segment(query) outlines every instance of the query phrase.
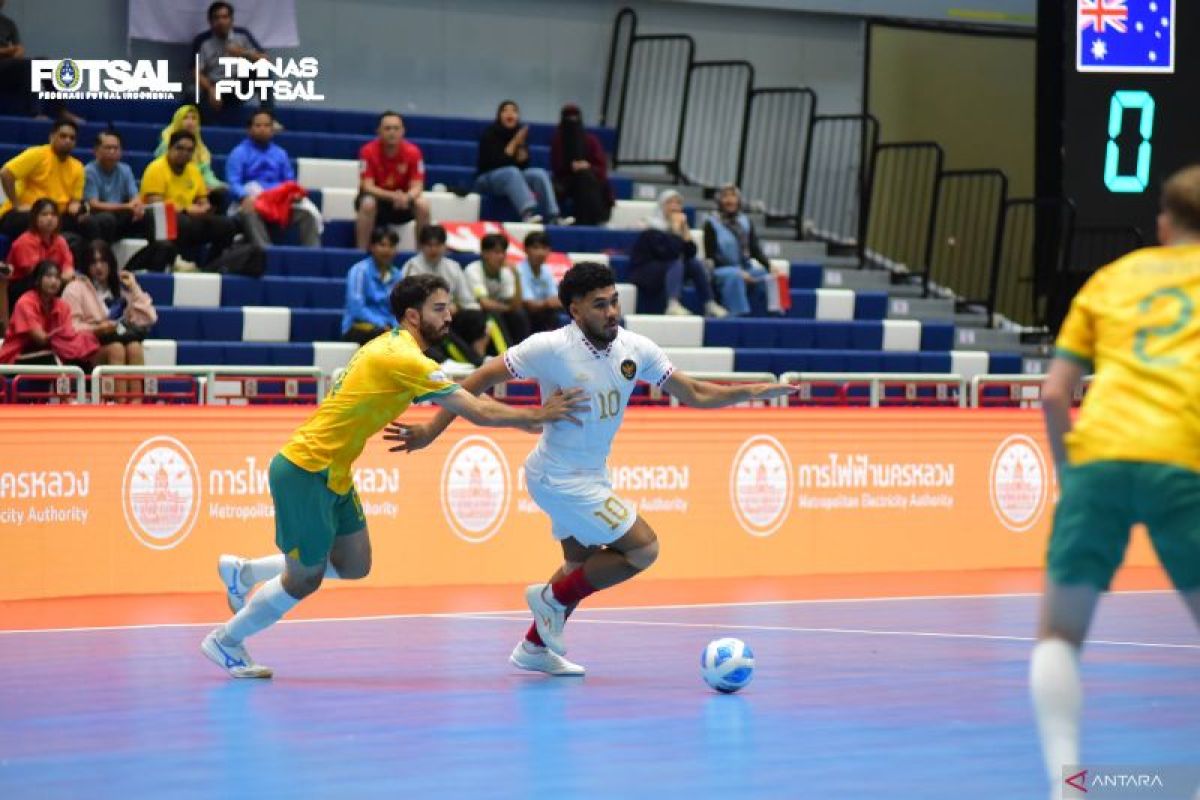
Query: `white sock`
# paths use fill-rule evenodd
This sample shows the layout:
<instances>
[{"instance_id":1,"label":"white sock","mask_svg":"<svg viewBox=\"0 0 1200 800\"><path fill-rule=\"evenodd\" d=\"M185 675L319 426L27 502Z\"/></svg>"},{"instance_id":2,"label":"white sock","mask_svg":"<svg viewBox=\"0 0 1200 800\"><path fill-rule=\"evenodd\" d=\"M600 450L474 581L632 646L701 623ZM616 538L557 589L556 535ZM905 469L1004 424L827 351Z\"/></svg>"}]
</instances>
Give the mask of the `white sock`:
<instances>
[{"instance_id":1,"label":"white sock","mask_svg":"<svg viewBox=\"0 0 1200 800\"><path fill-rule=\"evenodd\" d=\"M1062 780L1062 767L1080 764L1080 723L1083 695L1077 648L1062 639L1053 638L1039 641L1033 651L1030 668L1030 683L1047 773L1053 787Z\"/></svg>"},{"instance_id":2,"label":"white sock","mask_svg":"<svg viewBox=\"0 0 1200 800\"><path fill-rule=\"evenodd\" d=\"M269 580L282 574L287 558L282 554L277 554L254 559L246 559L243 564L241 578L243 583L250 586Z\"/></svg>"},{"instance_id":3,"label":"white sock","mask_svg":"<svg viewBox=\"0 0 1200 800\"><path fill-rule=\"evenodd\" d=\"M230 645L240 644L244 639L265 629L276 622L300 602L285 591L280 578L276 576L268 581L260 588L240 611L220 629L220 637L223 642Z\"/></svg>"}]
</instances>

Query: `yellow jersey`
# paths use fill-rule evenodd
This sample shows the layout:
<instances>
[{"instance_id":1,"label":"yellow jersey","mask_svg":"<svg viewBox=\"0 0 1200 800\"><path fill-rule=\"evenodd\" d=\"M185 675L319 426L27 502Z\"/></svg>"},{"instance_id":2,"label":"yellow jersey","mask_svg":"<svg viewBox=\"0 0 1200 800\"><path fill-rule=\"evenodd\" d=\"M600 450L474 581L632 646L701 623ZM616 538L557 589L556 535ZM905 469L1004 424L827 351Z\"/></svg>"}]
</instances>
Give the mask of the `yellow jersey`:
<instances>
[{"instance_id":1,"label":"yellow jersey","mask_svg":"<svg viewBox=\"0 0 1200 800\"><path fill-rule=\"evenodd\" d=\"M1066 438L1069 460L1072 465L1102 460L1140 461L1176 465L1200 471L1200 313L1200 244L1140 249L1097 271L1075 297L1056 343L1057 355L1094 368L1094 378L1072 431Z\"/></svg>"},{"instance_id":2,"label":"yellow jersey","mask_svg":"<svg viewBox=\"0 0 1200 800\"><path fill-rule=\"evenodd\" d=\"M177 211L185 211L200 197L206 197L208 193L203 177L194 162L188 162L183 171L178 175L172 170L164 155L149 163L143 173L140 190L143 200L150 195L162 195L165 200L174 204Z\"/></svg>"},{"instance_id":3,"label":"yellow jersey","mask_svg":"<svg viewBox=\"0 0 1200 800\"><path fill-rule=\"evenodd\" d=\"M435 362L423 355L413 337L406 330L395 329L377 337L359 349L351 359L341 377L313 415L294 434L281 451L283 456L301 468L314 473L329 468L327 485L336 494L345 494L352 486L352 464L361 453L367 440L404 412L412 402L448 394L458 389L458 384L448 380Z\"/></svg>"},{"instance_id":4,"label":"yellow jersey","mask_svg":"<svg viewBox=\"0 0 1200 800\"><path fill-rule=\"evenodd\" d=\"M30 147L8 161L3 166L13 174L16 182L17 206L29 206L43 196L55 201L60 213L64 212L70 201L82 201L85 177L83 164L72 156L59 160L50 144ZM12 207L11 198L0 207L0 216Z\"/></svg>"}]
</instances>

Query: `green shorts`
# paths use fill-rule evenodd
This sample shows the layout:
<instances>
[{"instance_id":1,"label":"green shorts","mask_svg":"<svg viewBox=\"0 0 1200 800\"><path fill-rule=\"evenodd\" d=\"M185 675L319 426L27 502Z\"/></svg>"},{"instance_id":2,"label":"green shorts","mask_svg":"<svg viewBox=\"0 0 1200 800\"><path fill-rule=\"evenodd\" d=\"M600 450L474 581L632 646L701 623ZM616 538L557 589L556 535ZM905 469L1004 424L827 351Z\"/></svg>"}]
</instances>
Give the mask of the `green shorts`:
<instances>
[{"instance_id":1,"label":"green shorts","mask_svg":"<svg viewBox=\"0 0 1200 800\"><path fill-rule=\"evenodd\" d=\"M1050 579L1061 585L1085 584L1107 591L1128 545L1132 525L1145 523L1158 557L1176 587L1185 591L1200 588L1200 473L1180 467L1146 462L1101 461L1063 468L1061 475L1061 497L1055 512L1047 560Z\"/></svg>"},{"instance_id":2,"label":"green shorts","mask_svg":"<svg viewBox=\"0 0 1200 800\"><path fill-rule=\"evenodd\" d=\"M366 528L366 521L359 496L353 486L346 494L338 495L327 487L328 469L313 473L299 467L280 454L276 454L269 466L269 484L275 511L276 543L282 552L308 566L317 566L328 558L336 537L350 535Z\"/></svg>"}]
</instances>

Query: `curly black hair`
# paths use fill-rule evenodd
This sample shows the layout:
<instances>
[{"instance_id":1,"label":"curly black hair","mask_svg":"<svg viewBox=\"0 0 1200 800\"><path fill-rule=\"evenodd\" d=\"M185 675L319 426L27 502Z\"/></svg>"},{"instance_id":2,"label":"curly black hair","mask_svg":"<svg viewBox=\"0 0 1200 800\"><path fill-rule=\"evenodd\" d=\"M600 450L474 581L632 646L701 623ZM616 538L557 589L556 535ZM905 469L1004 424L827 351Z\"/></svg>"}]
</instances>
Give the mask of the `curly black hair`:
<instances>
[{"instance_id":1,"label":"curly black hair","mask_svg":"<svg viewBox=\"0 0 1200 800\"><path fill-rule=\"evenodd\" d=\"M565 274L559 284L558 291L559 298L564 308L569 307L570 303L583 297L595 290L615 286L616 280L613 272L608 266L594 262L580 262L569 269Z\"/></svg>"}]
</instances>

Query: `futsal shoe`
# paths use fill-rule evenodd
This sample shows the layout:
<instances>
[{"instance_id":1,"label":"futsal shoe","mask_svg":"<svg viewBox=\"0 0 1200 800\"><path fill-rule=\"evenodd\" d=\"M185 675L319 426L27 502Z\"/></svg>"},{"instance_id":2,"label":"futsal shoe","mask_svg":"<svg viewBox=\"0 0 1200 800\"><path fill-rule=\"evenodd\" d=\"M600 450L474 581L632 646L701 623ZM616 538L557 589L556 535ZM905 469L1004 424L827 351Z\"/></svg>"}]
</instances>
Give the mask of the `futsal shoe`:
<instances>
[{"instance_id":1,"label":"futsal shoe","mask_svg":"<svg viewBox=\"0 0 1200 800\"><path fill-rule=\"evenodd\" d=\"M548 648L559 655L565 655L567 650L562 638L562 634L566 618L566 608L554 598L550 584L535 584L527 587L525 597L532 614L539 635Z\"/></svg>"},{"instance_id":2,"label":"futsal shoe","mask_svg":"<svg viewBox=\"0 0 1200 800\"><path fill-rule=\"evenodd\" d=\"M510 663L519 669L536 672L540 672L553 676L578 676L582 677L585 673L585 668L566 659L552 652L547 648L534 645L526 640L522 640L516 646L510 656Z\"/></svg>"},{"instance_id":3,"label":"futsal shoe","mask_svg":"<svg viewBox=\"0 0 1200 800\"><path fill-rule=\"evenodd\" d=\"M231 611L236 613L242 609L253 586L245 584L242 579L242 572L245 562L242 558L231 555L220 555L218 565L218 571L226 590L226 597L228 605Z\"/></svg>"},{"instance_id":4,"label":"futsal shoe","mask_svg":"<svg viewBox=\"0 0 1200 800\"><path fill-rule=\"evenodd\" d=\"M218 640L219 628L207 634L201 645L202 652L212 661L235 678L263 679L272 677L273 669L255 663L243 645L225 645Z\"/></svg>"}]
</instances>

